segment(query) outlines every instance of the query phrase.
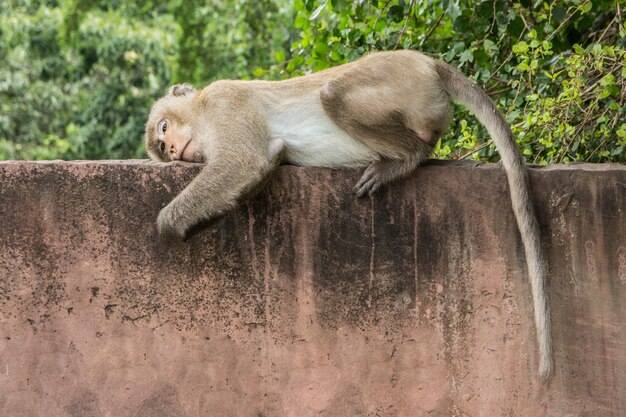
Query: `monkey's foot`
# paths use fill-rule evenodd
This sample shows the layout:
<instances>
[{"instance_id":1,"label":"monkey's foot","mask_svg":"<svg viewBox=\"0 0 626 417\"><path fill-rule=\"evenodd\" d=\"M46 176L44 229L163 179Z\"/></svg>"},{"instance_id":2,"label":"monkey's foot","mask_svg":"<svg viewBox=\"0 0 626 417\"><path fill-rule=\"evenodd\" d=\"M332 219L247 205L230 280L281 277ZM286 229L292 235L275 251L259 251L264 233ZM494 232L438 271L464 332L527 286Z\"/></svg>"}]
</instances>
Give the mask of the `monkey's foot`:
<instances>
[{"instance_id":1,"label":"monkey's foot","mask_svg":"<svg viewBox=\"0 0 626 417\"><path fill-rule=\"evenodd\" d=\"M359 198L366 195L371 195L377 191L381 186L394 180L405 176L411 172L417 165L417 160L390 160L389 159L372 162L365 171L362 176L353 189L353 191Z\"/></svg>"},{"instance_id":2,"label":"monkey's foot","mask_svg":"<svg viewBox=\"0 0 626 417\"><path fill-rule=\"evenodd\" d=\"M369 165L368 167L364 172L362 176L353 189L353 192L360 198L366 195L371 195L379 189L383 184L377 165L379 164L379 160Z\"/></svg>"}]
</instances>

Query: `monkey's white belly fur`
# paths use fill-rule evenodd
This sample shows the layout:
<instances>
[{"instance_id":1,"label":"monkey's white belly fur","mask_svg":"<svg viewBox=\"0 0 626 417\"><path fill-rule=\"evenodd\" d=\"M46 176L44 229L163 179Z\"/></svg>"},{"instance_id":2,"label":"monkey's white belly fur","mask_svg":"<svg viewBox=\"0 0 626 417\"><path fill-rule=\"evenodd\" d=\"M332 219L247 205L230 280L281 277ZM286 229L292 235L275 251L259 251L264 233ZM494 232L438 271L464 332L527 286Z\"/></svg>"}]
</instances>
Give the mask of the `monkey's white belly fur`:
<instances>
[{"instance_id":1,"label":"monkey's white belly fur","mask_svg":"<svg viewBox=\"0 0 626 417\"><path fill-rule=\"evenodd\" d=\"M319 99L319 94L312 94L305 98L301 97L284 100L276 100L266 108L269 131L272 139L278 138L284 140L286 147L286 158L289 163L300 165L332 167L341 166L364 166L377 159L378 155L364 143L353 138L346 132L338 127L325 113Z\"/></svg>"}]
</instances>

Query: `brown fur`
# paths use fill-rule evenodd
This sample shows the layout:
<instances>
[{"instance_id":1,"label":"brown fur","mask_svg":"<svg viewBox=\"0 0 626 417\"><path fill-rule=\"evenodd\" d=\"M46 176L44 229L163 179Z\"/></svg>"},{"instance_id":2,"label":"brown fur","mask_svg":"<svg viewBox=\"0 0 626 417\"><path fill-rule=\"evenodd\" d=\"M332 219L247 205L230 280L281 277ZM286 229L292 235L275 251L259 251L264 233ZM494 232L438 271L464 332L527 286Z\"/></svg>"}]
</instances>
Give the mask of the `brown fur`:
<instances>
[{"instance_id":1,"label":"brown fur","mask_svg":"<svg viewBox=\"0 0 626 417\"><path fill-rule=\"evenodd\" d=\"M431 149L448 126L451 118L450 98L467 106L487 128L497 145L508 176L513 207L524 244L532 289L540 357L540 376L545 379L552 373L552 352L550 332L550 314L545 290L546 262L541 248L539 227L532 206L527 175L518 149L509 127L488 96L459 72L447 65L414 51L398 51L371 54L358 61L306 76L277 82L253 81L218 81L198 92L187 84L171 87L169 94L155 103L146 126L146 147L151 157L164 162L179 159L207 163L203 172L159 214L157 222L160 235L170 238L183 238L187 230L201 220L217 216L235 205L243 195L256 188L279 163L286 162L302 165L331 166L368 166L355 188L358 196L371 194L385 184L407 175L429 156ZM156 132L161 120L168 120L167 132Z\"/></svg>"}]
</instances>

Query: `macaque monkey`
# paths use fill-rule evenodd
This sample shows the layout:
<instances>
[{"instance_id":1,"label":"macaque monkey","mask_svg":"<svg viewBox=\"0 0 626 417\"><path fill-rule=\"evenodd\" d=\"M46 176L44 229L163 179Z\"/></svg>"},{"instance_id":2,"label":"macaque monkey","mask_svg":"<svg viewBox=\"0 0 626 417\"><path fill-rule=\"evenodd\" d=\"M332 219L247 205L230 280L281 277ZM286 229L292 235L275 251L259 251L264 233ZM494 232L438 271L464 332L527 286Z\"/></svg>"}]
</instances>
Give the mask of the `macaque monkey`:
<instances>
[{"instance_id":1,"label":"macaque monkey","mask_svg":"<svg viewBox=\"0 0 626 417\"><path fill-rule=\"evenodd\" d=\"M531 285L540 358L539 375L545 380L551 375L553 366L549 307L545 289L546 263L540 243L540 231L531 200L528 177L518 148L509 126L487 94L450 65L414 51L372 53L357 61L305 76L281 81L254 81L224 80L215 82L199 91L186 84L173 86L167 95L154 104L146 125L145 144L151 159L166 162L177 160L206 163L204 170L160 212L157 221L158 233L167 239L183 239L190 227L202 220L210 219L235 206L244 195L256 187L281 163L325 167L367 167L353 190L359 197L374 193L383 185L408 175L429 156L432 148L449 125L451 118L450 100L458 101L472 111L493 137L508 177L512 205L524 246Z\"/></svg>"}]
</instances>

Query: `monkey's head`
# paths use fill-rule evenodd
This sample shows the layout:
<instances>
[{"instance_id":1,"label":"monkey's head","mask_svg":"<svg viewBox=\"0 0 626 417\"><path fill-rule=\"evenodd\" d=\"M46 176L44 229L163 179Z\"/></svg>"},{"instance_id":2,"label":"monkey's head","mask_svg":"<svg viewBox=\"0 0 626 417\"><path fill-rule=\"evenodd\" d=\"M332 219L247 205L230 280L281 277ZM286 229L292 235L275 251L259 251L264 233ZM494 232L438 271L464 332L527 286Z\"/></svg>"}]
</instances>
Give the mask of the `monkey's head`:
<instances>
[{"instance_id":1,"label":"monkey's head","mask_svg":"<svg viewBox=\"0 0 626 417\"><path fill-rule=\"evenodd\" d=\"M171 86L167 95L156 101L152 108L146 125L145 136L145 147L152 160L163 162L168 162L178 160L193 162L204 162L205 158L201 145L194 135L194 106L193 102L197 91L191 85L185 84Z\"/></svg>"}]
</instances>

